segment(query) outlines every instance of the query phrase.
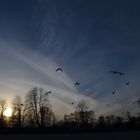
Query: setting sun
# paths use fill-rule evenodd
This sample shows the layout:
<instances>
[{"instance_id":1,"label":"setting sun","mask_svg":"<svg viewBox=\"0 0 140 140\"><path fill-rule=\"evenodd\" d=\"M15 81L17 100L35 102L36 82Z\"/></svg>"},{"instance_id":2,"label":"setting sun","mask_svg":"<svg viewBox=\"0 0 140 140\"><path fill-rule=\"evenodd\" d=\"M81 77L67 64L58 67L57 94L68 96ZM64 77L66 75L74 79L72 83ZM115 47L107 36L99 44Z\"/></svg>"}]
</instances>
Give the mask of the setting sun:
<instances>
[{"instance_id":1,"label":"setting sun","mask_svg":"<svg viewBox=\"0 0 140 140\"><path fill-rule=\"evenodd\" d=\"M7 108L4 112L4 116L9 117L13 116L12 115L12 108Z\"/></svg>"}]
</instances>

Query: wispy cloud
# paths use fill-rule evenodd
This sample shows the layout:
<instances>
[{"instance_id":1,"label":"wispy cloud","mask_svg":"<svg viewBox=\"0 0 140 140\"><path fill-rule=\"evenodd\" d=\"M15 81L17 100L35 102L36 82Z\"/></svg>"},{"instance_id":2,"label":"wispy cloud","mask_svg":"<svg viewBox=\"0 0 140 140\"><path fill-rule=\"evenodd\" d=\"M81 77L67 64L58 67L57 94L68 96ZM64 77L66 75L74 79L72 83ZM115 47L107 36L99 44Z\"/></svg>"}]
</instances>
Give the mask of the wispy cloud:
<instances>
[{"instance_id":1,"label":"wispy cloud","mask_svg":"<svg viewBox=\"0 0 140 140\"><path fill-rule=\"evenodd\" d=\"M103 6L99 3L72 1L67 2L37 1L33 3L18 4L13 7L4 7L1 11L9 11L2 16L1 16L3 24L0 23L0 28L1 30L0 37L0 94L3 96L11 97L17 94L23 96L34 86L40 86L52 91L50 98L58 115L60 111L66 112L70 112L75 109L75 106L70 105L69 102L83 99L87 100L91 109L95 110L98 114L108 112L118 112L122 110L133 110L137 107L131 104L131 100L135 99L139 97L139 85L140 81L139 76L140 67L139 44L139 23L138 19L139 7L132 2L131 6L129 2L127 5L118 0L113 11L114 2L109 3L105 1L105 6ZM118 70L126 73L125 76L117 76L108 72L111 70ZM59 67L63 67L64 73L54 71ZM80 82L80 86L75 87L73 83ZM124 7L130 8L129 13L125 11ZM131 82L129 86L124 85L127 81ZM112 96L112 91L116 91L116 95ZM106 107L105 104L111 104L111 107ZM19 13L17 12L19 8Z\"/></svg>"},{"instance_id":2,"label":"wispy cloud","mask_svg":"<svg viewBox=\"0 0 140 140\"><path fill-rule=\"evenodd\" d=\"M1 60L5 60L2 62L3 66L1 65L2 68L0 73L2 78L1 79L0 83L1 95L3 95L3 91L6 96L10 96L18 94L24 97L25 95L32 87L37 86L45 88L47 90L51 90L52 92L51 99L55 109L57 113L60 113L59 110L63 110L61 114L61 115L72 110L74 110L74 107L69 103L76 100L77 104L80 100L84 99L89 103L91 110L92 108L93 110L96 105L96 101L86 96L79 93L74 85L74 81L65 73L65 69L63 73L54 71L59 67L55 62L54 62L48 58L32 50L25 48L27 49L21 50L21 48L19 52L17 45L13 48L10 48L10 44L6 43L3 43L3 47L0 48L0 50L1 54L3 54L3 52L7 52L8 56L7 58L4 54L4 56L0 55Z\"/></svg>"}]
</instances>

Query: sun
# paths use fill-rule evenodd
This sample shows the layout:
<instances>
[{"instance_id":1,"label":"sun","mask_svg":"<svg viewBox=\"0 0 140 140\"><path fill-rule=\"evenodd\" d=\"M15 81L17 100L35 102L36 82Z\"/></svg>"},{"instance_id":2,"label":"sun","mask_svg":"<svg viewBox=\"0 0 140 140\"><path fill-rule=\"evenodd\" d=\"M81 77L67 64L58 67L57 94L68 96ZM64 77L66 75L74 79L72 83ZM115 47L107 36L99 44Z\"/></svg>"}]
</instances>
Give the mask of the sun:
<instances>
[{"instance_id":1,"label":"sun","mask_svg":"<svg viewBox=\"0 0 140 140\"><path fill-rule=\"evenodd\" d=\"M12 111L13 113L12 108L8 107L10 108L6 108L6 110L4 112L4 116L7 117L11 117L12 115Z\"/></svg>"}]
</instances>

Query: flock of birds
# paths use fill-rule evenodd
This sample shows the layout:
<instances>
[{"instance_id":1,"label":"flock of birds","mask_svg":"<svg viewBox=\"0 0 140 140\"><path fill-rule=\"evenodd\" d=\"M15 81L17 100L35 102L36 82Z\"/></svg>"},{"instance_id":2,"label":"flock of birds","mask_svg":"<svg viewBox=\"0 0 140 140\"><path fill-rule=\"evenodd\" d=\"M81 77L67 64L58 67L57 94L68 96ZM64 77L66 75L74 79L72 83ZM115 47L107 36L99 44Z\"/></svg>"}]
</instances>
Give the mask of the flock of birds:
<instances>
[{"instance_id":1,"label":"flock of birds","mask_svg":"<svg viewBox=\"0 0 140 140\"><path fill-rule=\"evenodd\" d=\"M58 68L57 67L56 72L63 72L63 69L62 68ZM75 86L79 86L81 84L79 82L75 82L74 85ZM47 91L46 94L47 95L53 93L51 91ZM74 101L70 103L70 104L74 105L76 102Z\"/></svg>"},{"instance_id":2,"label":"flock of birds","mask_svg":"<svg viewBox=\"0 0 140 140\"><path fill-rule=\"evenodd\" d=\"M58 68L57 70L56 68L56 72L61 71L59 72L63 72L63 69L62 68ZM78 86L81 84L79 82L74 82L76 83L73 85Z\"/></svg>"},{"instance_id":3,"label":"flock of birds","mask_svg":"<svg viewBox=\"0 0 140 140\"><path fill-rule=\"evenodd\" d=\"M118 71L110 71L111 73L120 75L124 75L126 74ZM140 98L131 102L134 104L136 104L140 105ZM128 86L130 85L130 82L127 82L125 83L127 87ZM106 106L110 107L110 104L106 104ZM115 91L113 91L112 94L115 95Z\"/></svg>"},{"instance_id":4,"label":"flock of birds","mask_svg":"<svg viewBox=\"0 0 140 140\"><path fill-rule=\"evenodd\" d=\"M122 76L126 74L125 73L118 71L108 71L111 73ZM125 82L126 86L129 86L130 84L130 82ZM114 91L111 93L114 95L117 93ZM107 107L110 107L110 104L106 104Z\"/></svg>"},{"instance_id":5,"label":"flock of birds","mask_svg":"<svg viewBox=\"0 0 140 140\"><path fill-rule=\"evenodd\" d=\"M121 75L125 75L126 74L118 71L110 71L110 73ZM128 86L130 85L130 82L128 82L124 83ZM112 94L115 95L115 91L113 91Z\"/></svg>"},{"instance_id":6,"label":"flock of birds","mask_svg":"<svg viewBox=\"0 0 140 140\"><path fill-rule=\"evenodd\" d=\"M56 72L61 71L59 72L63 72L63 69L62 68L58 68L57 70L56 68ZM74 85L75 86L79 86L81 84L79 82L75 82ZM72 105L73 105L77 102L74 101L69 103L71 104Z\"/></svg>"},{"instance_id":7,"label":"flock of birds","mask_svg":"<svg viewBox=\"0 0 140 140\"><path fill-rule=\"evenodd\" d=\"M109 71L110 73L122 76L126 74L125 73L118 71ZM63 72L63 69L59 67L59 68L56 69L56 72ZM81 84L79 82L75 82L74 85L74 86L78 86ZM138 102L140 102L140 98L139 100L136 100L132 102L134 104ZM130 84L130 82L125 82L126 86L129 86ZM70 102L71 105L73 105L77 102L75 101ZM47 92L45 93L48 94L52 93L53 92L49 91ZM112 94L114 95L117 93L114 91L112 91ZM106 104L107 107L110 107L110 104Z\"/></svg>"}]
</instances>

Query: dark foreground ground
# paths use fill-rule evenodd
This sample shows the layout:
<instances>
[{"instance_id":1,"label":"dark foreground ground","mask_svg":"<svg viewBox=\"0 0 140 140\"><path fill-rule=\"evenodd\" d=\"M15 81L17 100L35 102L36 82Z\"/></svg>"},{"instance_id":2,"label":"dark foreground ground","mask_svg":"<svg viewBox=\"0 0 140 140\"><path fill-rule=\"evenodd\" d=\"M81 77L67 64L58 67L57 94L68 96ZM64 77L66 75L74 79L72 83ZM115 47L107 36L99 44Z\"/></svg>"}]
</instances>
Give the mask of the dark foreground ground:
<instances>
[{"instance_id":1,"label":"dark foreground ground","mask_svg":"<svg viewBox=\"0 0 140 140\"><path fill-rule=\"evenodd\" d=\"M2 139L7 140L89 140L87 139L92 140L140 140L140 130L138 133L138 131L136 132L111 132L103 133L99 132L93 133L85 133L81 134L83 133L75 134L34 134L36 135L30 134L1 134L0 136L0 140Z\"/></svg>"}]
</instances>

